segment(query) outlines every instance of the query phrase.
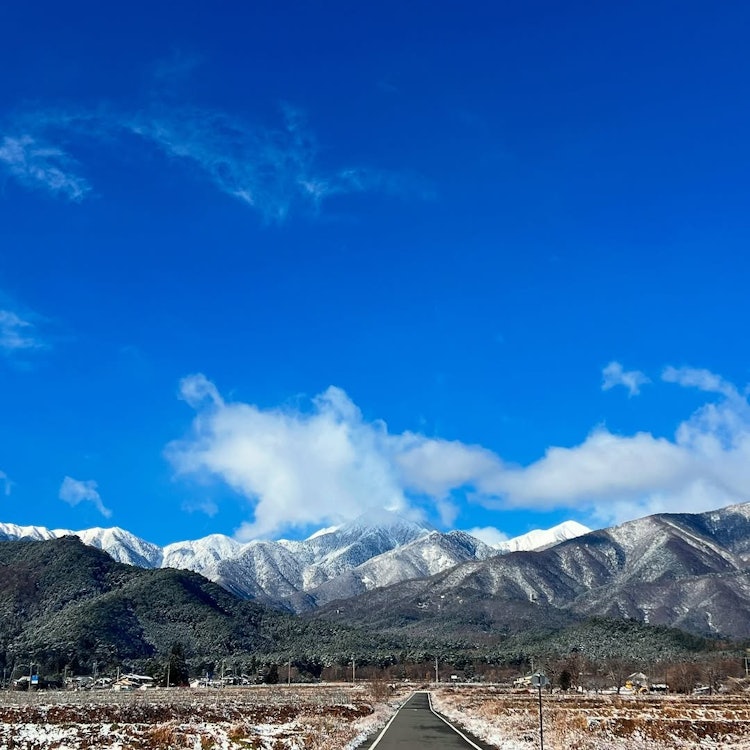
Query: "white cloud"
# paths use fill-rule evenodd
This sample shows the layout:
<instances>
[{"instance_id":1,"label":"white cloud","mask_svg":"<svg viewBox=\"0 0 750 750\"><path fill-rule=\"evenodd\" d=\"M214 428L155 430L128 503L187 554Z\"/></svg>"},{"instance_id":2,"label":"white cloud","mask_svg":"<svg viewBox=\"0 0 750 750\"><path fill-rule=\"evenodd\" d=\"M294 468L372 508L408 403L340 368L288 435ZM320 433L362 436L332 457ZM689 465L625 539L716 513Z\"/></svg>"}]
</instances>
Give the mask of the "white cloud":
<instances>
[{"instance_id":1,"label":"white cloud","mask_svg":"<svg viewBox=\"0 0 750 750\"><path fill-rule=\"evenodd\" d=\"M72 506L75 506L82 502L89 502L93 504L102 515L108 518L112 515L111 510L105 507L97 488L97 482L93 480L78 480L65 476L59 491L59 498Z\"/></svg>"},{"instance_id":2,"label":"white cloud","mask_svg":"<svg viewBox=\"0 0 750 750\"><path fill-rule=\"evenodd\" d=\"M196 408L206 404L210 404L218 407L223 405L223 401L215 385L202 374L198 373L184 378L180 381L179 393L181 398L187 402L191 407Z\"/></svg>"},{"instance_id":3,"label":"white cloud","mask_svg":"<svg viewBox=\"0 0 750 750\"><path fill-rule=\"evenodd\" d=\"M705 369L700 369L685 367L677 368L670 366L663 369L662 378L665 382L675 383L687 387L692 387L706 392L717 393L732 398L739 396L736 387L719 376Z\"/></svg>"},{"instance_id":4,"label":"white cloud","mask_svg":"<svg viewBox=\"0 0 750 750\"><path fill-rule=\"evenodd\" d=\"M722 384L710 391L720 400L708 403L678 425L673 438L657 437L646 431L621 436L602 428L594 429L583 442L572 447L550 447L540 459L526 466L511 465L485 447L432 438L412 432L391 435L383 421L368 422L343 390L333 387L313 399L308 409L263 409L250 404L226 402L205 375L194 375L182 380L181 395L197 412L190 435L167 446L167 455L178 474L220 478L251 501L252 517L239 532L241 538L273 534L287 527L332 524L376 506L413 514L428 503L445 526L454 523L462 501L475 502L491 508L571 508L607 523L662 511L700 511L734 502L750 501L750 407L733 386L706 378L699 382Z\"/></svg>"},{"instance_id":5,"label":"white cloud","mask_svg":"<svg viewBox=\"0 0 750 750\"><path fill-rule=\"evenodd\" d=\"M508 540L509 538L507 534L494 527L474 527L465 532L482 541L486 544L492 546Z\"/></svg>"},{"instance_id":6,"label":"white cloud","mask_svg":"<svg viewBox=\"0 0 750 750\"><path fill-rule=\"evenodd\" d=\"M17 314L9 310L0 310L0 349L6 353L11 353L24 350L43 348L44 344L34 333L34 326L30 321L23 319Z\"/></svg>"},{"instance_id":7,"label":"white cloud","mask_svg":"<svg viewBox=\"0 0 750 750\"><path fill-rule=\"evenodd\" d=\"M401 435L391 437L390 442L394 461L398 469L405 490L440 498L449 494L451 490L467 486L475 486L503 472L503 465L498 456L486 449L476 445L467 445L458 441L449 441L431 438L418 434L408 432Z\"/></svg>"},{"instance_id":8,"label":"white cloud","mask_svg":"<svg viewBox=\"0 0 750 750\"><path fill-rule=\"evenodd\" d=\"M630 437L618 436L600 428L591 433L583 443L572 448L553 447L548 449L544 457L525 467L514 467L492 476L480 484L480 489L487 494L505 498L508 503L517 506L551 507L589 502L622 496L637 496L670 486L675 476L685 477L692 471L690 457L671 441L655 438L648 433L639 433Z\"/></svg>"},{"instance_id":9,"label":"white cloud","mask_svg":"<svg viewBox=\"0 0 750 750\"><path fill-rule=\"evenodd\" d=\"M284 107L282 122L275 126L247 122L215 110L159 105L141 109L137 113L119 112L103 107L91 111L65 112L32 112L17 122L32 134L6 138L0 152L0 162L13 177L29 187L39 187L78 201L90 191L89 183L75 173L76 162L61 148L41 144L62 136L74 145L77 138L106 147L131 148L138 140L152 151L156 149L171 160L181 163L212 183L219 190L258 211L267 222L282 222L295 210L316 212L323 201L334 196L367 192L428 197L429 193L417 179L401 174L358 166L327 170L318 166L318 143L299 112L290 107Z\"/></svg>"},{"instance_id":10,"label":"white cloud","mask_svg":"<svg viewBox=\"0 0 750 750\"><path fill-rule=\"evenodd\" d=\"M596 517L606 522L624 520L655 512L698 512L728 504L750 501L750 406L734 386L708 371L667 369L666 381L696 387L723 397L717 402L707 403L677 426L673 439L658 438L644 431L630 436L620 436L598 428L581 444L572 448L550 447L543 458L526 467L516 468L494 476L480 487L483 491L500 499L502 503L520 507L582 507L591 509Z\"/></svg>"},{"instance_id":11,"label":"white cloud","mask_svg":"<svg viewBox=\"0 0 750 750\"><path fill-rule=\"evenodd\" d=\"M401 175L362 167L344 168L331 172L323 171L317 164L319 151L316 138L308 128L301 114L291 107L284 107L284 120L280 127L252 125L217 111L194 109L152 111L121 123L127 129L144 139L153 143L169 157L190 164L209 179L221 191L258 210L267 221L282 222L295 208L317 210L323 201L333 196L369 192L404 195L416 188L416 182Z\"/></svg>"},{"instance_id":12,"label":"white cloud","mask_svg":"<svg viewBox=\"0 0 750 750\"><path fill-rule=\"evenodd\" d=\"M637 370L625 371L620 362L612 361L602 370L602 390L608 390L618 385L623 386L628 390L629 396L639 395L641 386L650 382L650 379L643 373Z\"/></svg>"},{"instance_id":13,"label":"white cloud","mask_svg":"<svg viewBox=\"0 0 750 750\"><path fill-rule=\"evenodd\" d=\"M12 490L12 483L7 475L4 471L0 471L0 485L2 493L6 497L10 495Z\"/></svg>"},{"instance_id":14,"label":"white cloud","mask_svg":"<svg viewBox=\"0 0 750 750\"><path fill-rule=\"evenodd\" d=\"M64 151L58 147L50 145L29 133L18 136L5 136L0 147L0 166L11 176L24 186L33 189L38 188L63 197L75 202L82 200L90 190L90 186L86 180L77 173L77 163Z\"/></svg>"},{"instance_id":15,"label":"white cloud","mask_svg":"<svg viewBox=\"0 0 750 750\"><path fill-rule=\"evenodd\" d=\"M212 518L217 514L219 509L217 504L213 500L207 499L200 501L188 501L182 504L182 509L189 513L200 512Z\"/></svg>"},{"instance_id":16,"label":"white cloud","mask_svg":"<svg viewBox=\"0 0 750 750\"><path fill-rule=\"evenodd\" d=\"M403 510L407 504L394 466L386 451L387 433L382 425L365 423L360 412L342 390L332 387L314 399L309 413L279 409L263 410L249 403L200 402L191 437L168 445L167 455L179 474L215 474L254 502L254 520L243 527L240 537L266 535L285 527L328 524L358 515L366 509L376 507ZM196 375L183 381L182 391L190 393L206 390L204 376Z\"/></svg>"}]
</instances>

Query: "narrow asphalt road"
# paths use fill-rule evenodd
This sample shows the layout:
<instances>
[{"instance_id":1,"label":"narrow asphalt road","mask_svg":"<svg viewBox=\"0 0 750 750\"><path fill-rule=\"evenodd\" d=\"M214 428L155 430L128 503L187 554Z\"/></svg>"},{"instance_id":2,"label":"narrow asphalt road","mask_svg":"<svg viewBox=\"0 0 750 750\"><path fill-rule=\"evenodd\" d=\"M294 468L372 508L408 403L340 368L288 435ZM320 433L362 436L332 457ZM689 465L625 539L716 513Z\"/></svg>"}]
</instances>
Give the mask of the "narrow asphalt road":
<instances>
[{"instance_id":1,"label":"narrow asphalt road","mask_svg":"<svg viewBox=\"0 0 750 750\"><path fill-rule=\"evenodd\" d=\"M395 715L383 732L370 738L361 746L361 750L422 750L426 748L433 750L494 750L493 747L474 738L469 738L465 732L456 729L431 710L428 692L415 692Z\"/></svg>"}]
</instances>

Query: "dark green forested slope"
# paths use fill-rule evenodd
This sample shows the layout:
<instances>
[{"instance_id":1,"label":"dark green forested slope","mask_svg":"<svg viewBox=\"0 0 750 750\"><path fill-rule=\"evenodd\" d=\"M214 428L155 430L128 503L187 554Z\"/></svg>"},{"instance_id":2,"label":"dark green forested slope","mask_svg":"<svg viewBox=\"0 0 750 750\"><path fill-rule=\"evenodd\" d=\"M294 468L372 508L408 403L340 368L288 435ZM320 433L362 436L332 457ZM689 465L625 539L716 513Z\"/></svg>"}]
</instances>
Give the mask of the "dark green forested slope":
<instances>
[{"instance_id":1,"label":"dark green forested slope","mask_svg":"<svg viewBox=\"0 0 750 750\"><path fill-rule=\"evenodd\" d=\"M85 545L73 536L42 542L0 542L0 668L29 660L43 664L47 670L84 669L96 660L100 667L139 662L168 653L175 643L180 643L187 659L196 668L228 657L251 656L262 659L285 660L286 656L329 662L347 659L365 649L373 656L396 651L395 639L377 638L338 624L308 622L235 597L196 573L172 569L145 570L117 563L102 551Z\"/></svg>"}]
</instances>

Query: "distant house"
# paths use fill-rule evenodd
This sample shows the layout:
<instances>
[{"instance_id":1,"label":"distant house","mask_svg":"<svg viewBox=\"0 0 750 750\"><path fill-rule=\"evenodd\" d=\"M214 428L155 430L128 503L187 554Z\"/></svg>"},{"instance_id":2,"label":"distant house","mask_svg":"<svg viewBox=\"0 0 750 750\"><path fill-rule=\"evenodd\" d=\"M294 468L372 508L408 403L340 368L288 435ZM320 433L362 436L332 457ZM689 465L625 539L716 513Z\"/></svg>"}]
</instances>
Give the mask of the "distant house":
<instances>
[{"instance_id":1,"label":"distant house","mask_svg":"<svg viewBox=\"0 0 750 750\"><path fill-rule=\"evenodd\" d=\"M53 688L59 687L58 683L46 679L37 675L30 677L28 675L12 681L12 690L23 691Z\"/></svg>"},{"instance_id":2,"label":"distant house","mask_svg":"<svg viewBox=\"0 0 750 750\"><path fill-rule=\"evenodd\" d=\"M25 691L29 689L30 678L28 676L24 676L18 679L17 679L12 682L12 686L13 690L21 691Z\"/></svg>"},{"instance_id":3,"label":"distant house","mask_svg":"<svg viewBox=\"0 0 750 750\"><path fill-rule=\"evenodd\" d=\"M641 672L637 672L628 676L625 681L625 688L634 692L647 692L649 689L649 680L647 676Z\"/></svg>"},{"instance_id":4,"label":"distant house","mask_svg":"<svg viewBox=\"0 0 750 750\"><path fill-rule=\"evenodd\" d=\"M112 689L116 691L130 691L138 689L147 689L155 686L155 681L153 677L135 674L127 674L122 676L112 684Z\"/></svg>"},{"instance_id":5,"label":"distant house","mask_svg":"<svg viewBox=\"0 0 750 750\"><path fill-rule=\"evenodd\" d=\"M532 675L516 678L513 683L513 687L519 689L528 688L532 687L531 686Z\"/></svg>"}]
</instances>

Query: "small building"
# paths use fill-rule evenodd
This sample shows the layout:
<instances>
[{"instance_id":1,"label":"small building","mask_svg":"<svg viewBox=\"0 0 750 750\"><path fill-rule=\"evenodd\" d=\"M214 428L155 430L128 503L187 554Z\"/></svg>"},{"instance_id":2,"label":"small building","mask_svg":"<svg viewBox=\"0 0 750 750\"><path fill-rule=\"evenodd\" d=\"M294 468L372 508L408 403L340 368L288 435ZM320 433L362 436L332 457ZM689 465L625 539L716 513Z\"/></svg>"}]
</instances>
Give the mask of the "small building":
<instances>
[{"instance_id":1,"label":"small building","mask_svg":"<svg viewBox=\"0 0 750 750\"><path fill-rule=\"evenodd\" d=\"M649 689L649 679L644 673L638 672L628 676L625 681L625 688L634 692L647 692Z\"/></svg>"},{"instance_id":2,"label":"small building","mask_svg":"<svg viewBox=\"0 0 750 750\"><path fill-rule=\"evenodd\" d=\"M134 674L127 674L122 676L112 684L112 689L116 691L130 691L138 689L146 689L155 687L155 679L149 676Z\"/></svg>"}]
</instances>

